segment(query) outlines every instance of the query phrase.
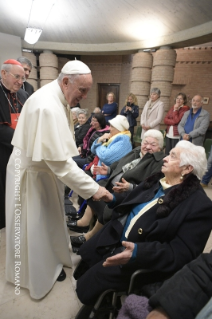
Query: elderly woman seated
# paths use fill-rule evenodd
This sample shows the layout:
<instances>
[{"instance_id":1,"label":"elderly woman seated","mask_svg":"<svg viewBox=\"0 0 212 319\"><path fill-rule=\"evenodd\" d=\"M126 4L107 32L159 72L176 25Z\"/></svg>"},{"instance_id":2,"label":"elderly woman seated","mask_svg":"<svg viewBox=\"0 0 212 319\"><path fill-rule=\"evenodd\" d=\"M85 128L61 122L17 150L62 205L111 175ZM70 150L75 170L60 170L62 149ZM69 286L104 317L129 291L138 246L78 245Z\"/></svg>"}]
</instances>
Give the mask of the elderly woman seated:
<instances>
[{"instance_id":1,"label":"elderly woman seated","mask_svg":"<svg viewBox=\"0 0 212 319\"><path fill-rule=\"evenodd\" d=\"M96 155L98 159L97 164L100 165L104 162L106 165L110 165L115 162L119 160L124 156L129 153L132 149L131 138L131 134L129 130L129 123L127 119L122 115L117 115L114 119L109 120L110 128L110 133L106 133L99 138L96 139L92 145L91 152ZM98 174L95 177L97 181L103 178L106 178L105 175Z\"/></svg>"},{"instance_id":2,"label":"elderly woman seated","mask_svg":"<svg viewBox=\"0 0 212 319\"><path fill-rule=\"evenodd\" d=\"M145 274L140 278L139 286L150 282L161 281L170 276L199 255L203 250L209 236L212 225L212 203L205 193L200 184L200 180L206 169L207 163L204 148L185 141L180 141L167 157L163 159L164 163L160 172L148 178L127 195L123 193L115 195L108 192L105 198L114 209L112 219L93 237L80 247L79 253L82 259L75 271L74 276L77 281L77 295L82 303L88 305L94 304L98 296L104 291L108 289L126 290L129 284L130 277L136 269L148 269L155 272L149 274Z\"/></svg>"},{"instance_id":3,"label":"elderly woman seated","mask_svg":"<svg viewBox=\"0 0 212 319\"><path fill-rule=\"evenodd\" d=\"M111 192L121 192L131 190L136 187L136 185L143 181L148 177L161 169L165 155L163 151L163 147L164 141L162 133L160 131L151 129L144 134L144 139L142 140L141 147L136 148L121 159L115 162L109 167L104 164L101 166L95 166L95 171L103 175L110 175L108 179L100 180L99 184L106 187ZM97 222L92 230L85 234L77 237L71 236L71 241L74 253L78 251L80 246L102 228L105 221L105 217L104 212L107 211L107 220L109 219L113 209L108 209L106 203L102 200L95 202L91 199L87 201L87 207L85 213L81 219L77 221L69 218L68 228L73 231L84 232L88 230L90 222L94 214L97 215Z\"/></svg>"},{"instance_id":4,"label":"elderly woman seated","mask_svg":"<svg viewBox=\"0 0 212 319\"><path fill-rule=\"evenodd\" d=\"M83 144L79 145L78 150L80 155L76 156L73 157L73 159L81 169L84 165L89 163L92 162L95 156L91 151L91 147L93 143L96 139L104 134L104 133L109 132L109 126L106 125L105 116L101 113L95 113L97 114L93 114L92 119L90 125L91 126L87 133L83 139Z\"/></svg>"},{"instance_id":5,"label":"elderly woman seated","mask_svg":"<svg viewBox=\"0 0 212 319\"><path fill-rule=\"evenodd\" d=\"M71 108L72 117L74 126L78 124L78 114L80 110L80 108L78 107L73 107L75 108Z\"/></svg>"},{"instance_id":6,"label":"elderly woman seated","mask_svg":"<svg viewBox=\"0 0 212 319\"><path fill-rule=\"evenodd\" d=\"M77 147L78 147L83 144L83 140L85 136L90 128L90 124L88 118L89 118L88 111L85 109L80 109L78 112L78 117L77 115L78 122L79 123L74 126L75 140Z\"/></svg>"}]
</instances>

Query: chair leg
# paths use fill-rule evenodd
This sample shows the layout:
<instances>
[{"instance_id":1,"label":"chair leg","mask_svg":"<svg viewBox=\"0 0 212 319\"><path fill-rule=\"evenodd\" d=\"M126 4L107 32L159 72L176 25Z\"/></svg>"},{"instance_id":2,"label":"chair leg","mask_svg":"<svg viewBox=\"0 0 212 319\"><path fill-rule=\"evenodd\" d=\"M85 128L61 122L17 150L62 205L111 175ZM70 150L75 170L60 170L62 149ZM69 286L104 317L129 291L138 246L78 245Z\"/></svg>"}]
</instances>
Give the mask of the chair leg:
<instances>
[{"instance_id":1,"label":"chair leg","mask_svg":"<svg viewBox=\"0 0 212 319\"><path fill-rule=\"evenodd\" d=\"M90 314L89 319L91 319L95 318L95 315L101 304L103 300L103 299L108 293L113 292L114 292L114 289L109 289L107 290L102 293L93 307L93 309Z\"/></svg>"}]
</instances>

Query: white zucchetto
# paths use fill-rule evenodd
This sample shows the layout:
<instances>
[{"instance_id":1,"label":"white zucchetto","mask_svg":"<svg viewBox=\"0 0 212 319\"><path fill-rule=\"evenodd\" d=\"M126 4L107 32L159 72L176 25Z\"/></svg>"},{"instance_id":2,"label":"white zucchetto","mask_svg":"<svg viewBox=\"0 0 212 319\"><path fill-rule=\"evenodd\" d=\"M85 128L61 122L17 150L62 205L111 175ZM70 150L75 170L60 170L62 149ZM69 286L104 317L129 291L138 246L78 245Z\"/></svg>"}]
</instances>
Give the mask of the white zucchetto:
<instances>
[{"instance_id":1,"label":"white zucchetto","mask_svg":"<svg viewBox=\"0 0 212 319\"><path fill-rule=\"evenodd\" d=\"M74 60L66 63L63 67L61 71L64 74L90 74L91 72L91 71L87 65L82 62L78 60Z\"/></svg>"}]
</instances>

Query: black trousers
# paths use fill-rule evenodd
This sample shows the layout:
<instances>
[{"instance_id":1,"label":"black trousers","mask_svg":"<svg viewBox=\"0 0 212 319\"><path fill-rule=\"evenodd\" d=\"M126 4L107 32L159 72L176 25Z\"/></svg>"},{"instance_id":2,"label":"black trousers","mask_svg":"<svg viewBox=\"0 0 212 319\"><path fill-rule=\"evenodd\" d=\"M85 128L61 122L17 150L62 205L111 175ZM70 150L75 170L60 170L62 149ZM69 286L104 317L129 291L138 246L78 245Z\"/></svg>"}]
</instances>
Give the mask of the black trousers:
<instances>
[{"instance_id":1,"label":"black trousers","mask_svg":"<svg viewBox=\"0 0 212 319\"><path fill-rule=\"evenodd\" d=\"M166 137L166 143L165 154L168 155L169 155L170 150L176 146L176 145L179 141L179 139L173 139Z\"/></svg>"},{"instance_id":2,"label":"black trousers","mask_svg":"<svg viewBox=\"0 0 212 319\"><path fill-rule=\"evenodd\" d=\"M117 291L122 291L127 292L132 274L137 270L141 268L139 264L135 262L132 262L122 266L103 267L103 263L106 259L106 258L117 254L124 250L120 242L120 246L111 251L108 251L108 253L103 255L96 253L95 257L87 251L86 258L83 258L83 262L84 260L90 268L78 279L77 284L76 292L80 301L86 305L94 305L100 295L105 291L109 289L113 289ZM147 273L141 273L136 279L134 289L141 291L147 285L153 285L153 289L155 287L155 283L162 282L173 274L162 273L158 271ZM84 250L88 248L85 243L80 247L84 246ZM152 288L148 295L150 298L152 290L153 292ZM94 236L92 239L95 241Z\"/></svg>"},{"instance_id":3,"label":"black trousers","mask_svg":"<svg viewBox=\"0 0 212 319\"><path fill-rule=\"evenodd\" d=\"M97 299L105 290L110 289L115 289L121 291L127 290L131 276L131 272L124 270L121 266L107 267L103 267L103 263L106 259L108 257L118 253L122 251L121 247L115 249L114 253L109 252L105 255L100 257L98 262L92 264L92 260L83 260L89 264L90 264L90 268L78 279L77 284L76 292L80 301L86 305L94 305Z\"/></svg>"}]
</instances>

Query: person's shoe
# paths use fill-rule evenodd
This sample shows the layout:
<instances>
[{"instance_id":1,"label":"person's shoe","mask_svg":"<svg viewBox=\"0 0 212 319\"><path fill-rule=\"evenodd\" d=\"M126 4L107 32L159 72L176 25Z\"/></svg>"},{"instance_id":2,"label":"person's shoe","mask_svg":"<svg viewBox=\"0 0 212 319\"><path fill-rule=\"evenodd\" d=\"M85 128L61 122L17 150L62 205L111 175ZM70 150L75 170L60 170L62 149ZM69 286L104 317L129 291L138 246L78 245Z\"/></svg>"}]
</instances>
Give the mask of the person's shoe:
<instances>
[{"instance_id":1,"label":"person's shoe","mask_svg":"<svg viewBox=\"0 0 212 319\"><path fill-rule=\"evenodd\" d=\"M75 215L77 214L77 210L76 209L73 205L69 204L67 205L65 205L65 215L68 216L72 216L72 214L76 214Z\"/></svg>"},{"instance_id":2,"label":"person's shoe","mask_svg":"<svg viewBox=\"0 0 212 319\"><path fill-rule=\"evenodd\" d=\"M60 274L57 279L57 281L62 282L60 281L64 281L66 277L66 274L63 268Z\"/></svg>"},{"instance_id":3,"label":"person's shoe","mask_svg":"<svg viewBox=\"0 0 212 319\"><path fill-rule=\"evenodd\" d=\"M75 212L72 213L71 211L71 213L67 215L69 221L71 221L78 220L82 218L83 214L79 214L78 212L73 213Z\"/></svg>"},{"instance_id":4,"label":"person's shoe","mask_svg":"<svg viewBox=\"0 0 212 319\"><path fill-rule=\"evenodd\" d=\"M200 181L200 185L204 188L208 187L208 185L201 182Z\"/></svg>"},{"instance_id":5,"label":"person's shoe","mask_svg":"<svg viewBox=\"0 0 212 319\"><path fill-rule=\"evenodd\" d=\"M73 205L73 202L68 198L70 197L66 197L64 201L64 204L67 205Z\"/></svg>"},{"instance_id":6,"label":"person's shoe","mask_svg":"<svg viewBox=\"0 0 212 319\"><path fill-rule=\"evenodd\" d=\"M80 260L80 261L73 273L73 278L74 276L75 280L78 280L89 268L89 266L82 260Z\"/></svg>"},{"instance_id":7,"label":"person's shoe","mask_svg":"<svg viewBox=\"0 0 212 319\"><path fill-rule=\"evenodd\" d=\"M79 254L79 248L81 247L72 246L72 250L74 254L75 252L78 256Z\"/></svg>"},{"instance_id":8,"label":"person's shoe","mask_svg":"<svg viewBox=\"0 0 212 319\"><path fill-rule=\"evenodd\" d=\"M72 246L79 247L84 243L86 242L86 240L84 236L85 235L81 235L77 237L73 236L70 236L70 238Z\"/></svg>"},{"instance_id":9,"label":"person's shoe","mask_svg":"<svg viewBox=\"0 0 212 319\"><path fill-rule=\"evenodd\" d=\"M73 231L81 233L88 232L89 228L89 226L83 226L85 227L81 226L77 226L77 221L75 220L76 221L71 221L69 222L68 220L67 224L68 228Z\"/></svg>"}]
</instances>

